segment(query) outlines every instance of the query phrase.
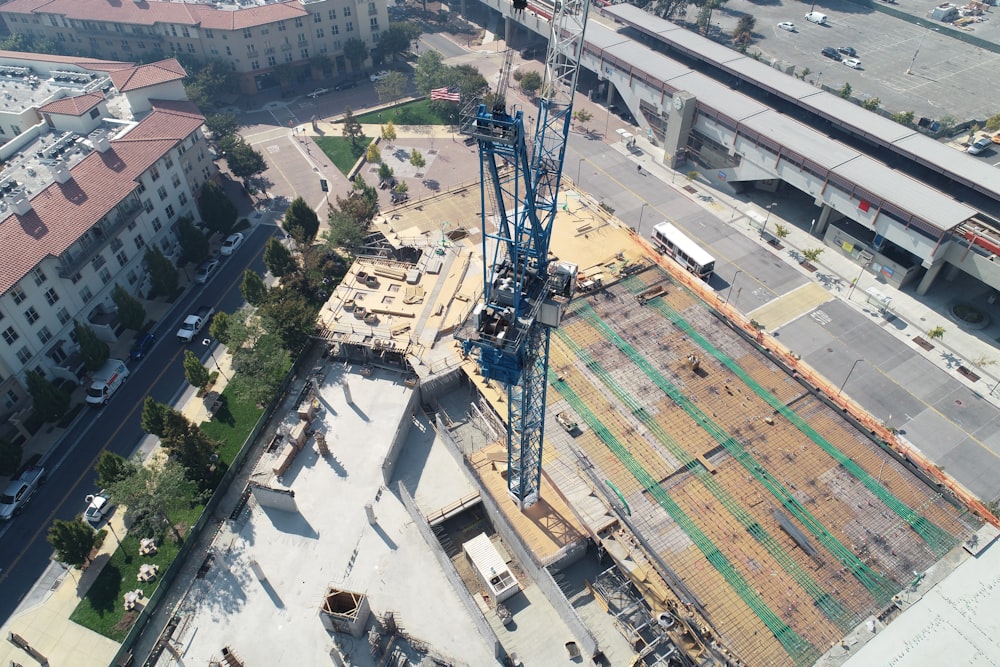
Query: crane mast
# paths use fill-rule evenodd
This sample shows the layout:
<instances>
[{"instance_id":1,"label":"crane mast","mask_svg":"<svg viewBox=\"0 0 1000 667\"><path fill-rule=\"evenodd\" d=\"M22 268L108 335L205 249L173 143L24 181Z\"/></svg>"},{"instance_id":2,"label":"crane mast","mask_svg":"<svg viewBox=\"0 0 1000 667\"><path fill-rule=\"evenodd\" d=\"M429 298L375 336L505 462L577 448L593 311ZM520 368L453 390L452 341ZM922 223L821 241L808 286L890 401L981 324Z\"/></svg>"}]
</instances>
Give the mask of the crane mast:
<instances>
[{"instance_id":1,"label":"crane mast","mask_svg":"<svg viewBox=\"0 0 1000 667\"><path fill-rule=\"evenodd\" d=\"M504 62L497 91L491 102L480 102L462 120L462 133L476 138L479 147L484 270L482 298L474 308L470 322L457 334L467 354L476 351L482 377L505 385L507 405L508 492L522 510L539 500L540 490L550 331L558 326L576 283L577 266L566 263L550 264L549 249L578 75L590 0L566 0L556 5L551 24L536 125L530 138L526 133L523 109L508 108L505 92L510 68L509 51Z\"/></svg>"}]
</instances>

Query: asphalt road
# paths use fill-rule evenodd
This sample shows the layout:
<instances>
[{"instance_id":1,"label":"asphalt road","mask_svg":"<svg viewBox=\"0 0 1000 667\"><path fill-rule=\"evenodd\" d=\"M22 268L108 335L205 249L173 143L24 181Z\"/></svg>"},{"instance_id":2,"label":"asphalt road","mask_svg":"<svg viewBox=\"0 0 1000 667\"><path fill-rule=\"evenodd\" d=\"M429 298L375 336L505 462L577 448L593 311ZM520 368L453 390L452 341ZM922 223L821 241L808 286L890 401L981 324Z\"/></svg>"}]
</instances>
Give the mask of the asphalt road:
<instances>
[{"instance_id":1,"label":"asphalt road","mask_svg":"<svg viewBox=\"0 0 1000 667\"><path fill-rule=\"evenodd\" d=\"M240 250L225 261L207 285L190 289L179 298L177 304L153 329L158 339L149 355L139 362L129 362L131 373L126 383L102 409L84 413L66 433L56 451L51 451L45 463L49 480L37 493L21 515L0 527L0 624L6 621L49 564L53 551L45 536L54 519L71 519L83 512L86 494L96 491L96 475L92 469L104 449L129 457L145 436L140 426L142 405L147 395L162 403L173 403L186 386L182 365L184 346L179 344L174 334L189 310L203 303L213 303L217 310L236 311L244 302L240 289L242 272L248 267L263 273L263 247L276 228L263 225L253 230ZM195 342L191 348L205 360L210 350Z\"/></svg>"}]
</instances>

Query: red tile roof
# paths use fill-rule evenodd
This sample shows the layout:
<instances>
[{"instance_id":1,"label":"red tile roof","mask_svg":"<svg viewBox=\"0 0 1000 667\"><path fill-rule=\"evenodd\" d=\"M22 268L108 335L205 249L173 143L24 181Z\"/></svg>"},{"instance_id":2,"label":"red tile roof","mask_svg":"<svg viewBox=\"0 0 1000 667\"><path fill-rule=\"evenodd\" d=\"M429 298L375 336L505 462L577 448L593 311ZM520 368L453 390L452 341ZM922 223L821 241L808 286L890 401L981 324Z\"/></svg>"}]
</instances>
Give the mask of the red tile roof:
<instances>
[{"instance_id":1,"label":"red tile roof","mask_svg":"<svg viewBox=\"0 0 1000 667\"><path fill-rule=\"evenodd\" d=\"M0 13L29 14L33 12L62 15L68 18L91 21L96 20L150 26L157 23L166 23L195 26L210 29L237 30L307 15L308 13L297 0L231 10L220 10L211 5L180 2L163 2L152 0L138 4L132 1L110 2L106 0L11 0L0 6Z\"/></svg>"},{"instance_id":2,"label":"red tile roof","mask_svg":"<svg viewBox=\"0 0 1000 667\"><path fill-rule=\"evenodd\" d=\"M61 114L75 116L82 116L102 102L105 98L104 94L97 92L60 99L42 106L37 110L41 113L48 113Z\"/></svg>"},{"instance_id":3,"label":"red tile roof","mask_svg":"<svg viewBox=\"0 0 1000 667\"><path fill-rule=\"evenodd\" d=\"M122 93L132 91L166 82L178 80L185 78L187 73L176 59L171 58L148 64L136 66L129 69L115 71L110 74L111 79L117 89Z\"/></svg>"},{"instance_id":4,"label":"red tile roof","mask_svg":"<svg viewBox=\"0 0 1000 667\"><path fill-rule=\"evenodd\" d=\"M204 117L197 113L157 109L121 138L113 141L105 153L93 151L71 170L73 178L64 184L52 183L31 199L32 210L22 217L12 213L0 222L0 295L7 291L46 257L60 255L136 188L137 179L180 140L188 136L203 123Z\"/></svg>"},{"instance_id":5,"label":"red tile roof","mask_svg":"<svg viewBox=\"0 0 1000 667\"><path fill-rule=\"evenodd\" d=\"M74 65L81 68L96 71L109 72L119 69L134 67L134 63L117 61L108 61L77 56L65 56L49 54L38 54L23 52L0 50L0 58L9 58L22 61L36 61L46 63L60 63L66 65Z\"/></svg>"}]
</instances>

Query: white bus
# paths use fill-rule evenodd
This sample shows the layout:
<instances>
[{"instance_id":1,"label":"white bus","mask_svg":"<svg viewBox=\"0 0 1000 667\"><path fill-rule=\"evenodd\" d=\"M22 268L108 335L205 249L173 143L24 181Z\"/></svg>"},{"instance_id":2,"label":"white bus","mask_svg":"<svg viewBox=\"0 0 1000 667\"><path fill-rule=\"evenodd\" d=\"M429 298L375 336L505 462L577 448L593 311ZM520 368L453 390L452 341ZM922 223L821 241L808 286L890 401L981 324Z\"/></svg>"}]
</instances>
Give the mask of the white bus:
<instances>
[{"instance_id":1,"label":"white bus","mask_svg":"<svg viewBox=\"0 0 1000 667\"><path fill-rule=\"evenodd\" d=\"M690 271L706 282L709 282L713 273L715 261L713 257L669 222L661 222L653 227L652 240L659 251L666 254Z\"/></svg>"}]
</instances>

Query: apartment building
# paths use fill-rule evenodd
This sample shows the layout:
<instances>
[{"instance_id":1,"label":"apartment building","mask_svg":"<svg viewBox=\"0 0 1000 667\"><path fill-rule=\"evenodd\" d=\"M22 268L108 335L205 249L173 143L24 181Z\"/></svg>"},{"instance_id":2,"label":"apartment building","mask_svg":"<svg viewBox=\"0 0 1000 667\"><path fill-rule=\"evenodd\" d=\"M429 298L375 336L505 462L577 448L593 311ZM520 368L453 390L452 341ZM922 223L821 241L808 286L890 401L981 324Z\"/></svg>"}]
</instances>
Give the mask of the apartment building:
<instances>
[{"instance_id":1,"label":"apartment building","mask_svg":"<svg viewBox=\"0 0 1000 667\"><path fill-rule=\"evenodd\" d=\"M110 3L105 0L12 0L0 5L0 16L10 31L55 41L64 53L126 59L144 57L191 57L200 60L221 59L239 74L241 92L248 95L279 84L288 74L279 67L293 65L294 77L318 79L350 71L350 64L344 53L344 43L353 37L361 40L371 50L388 25L387 0L292 0L288 1L248 0L198 3L136 0Z\"/></svg>"},{"instance_id":2,"label":"apartment building","mask_svg":"<svg viewBox=\"0 0 1000 667\"><path fill-rule=\"evenodd\" d=\"M137 295L148 289L144 258L146 247L157 243L169 257L178 253L174 230L181 216L198 217L195 199L202 183L218 174L201 128L204 118L183 95L184 70L174 59L140 66L79 58L0 52L0 132L9 140L0 147L0 367L0 421L26 409L30 402L24 386L24 372L33 368L47 377L77 380L81 365L73 332L74 319L89 324L103 340L115 341L115 307L111 296L116 283ZM109 98L104 90L123 91Z\"/></svg>"}]
</instances>

